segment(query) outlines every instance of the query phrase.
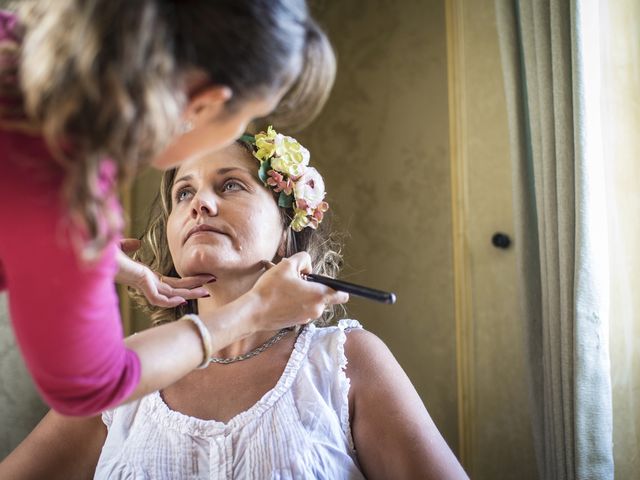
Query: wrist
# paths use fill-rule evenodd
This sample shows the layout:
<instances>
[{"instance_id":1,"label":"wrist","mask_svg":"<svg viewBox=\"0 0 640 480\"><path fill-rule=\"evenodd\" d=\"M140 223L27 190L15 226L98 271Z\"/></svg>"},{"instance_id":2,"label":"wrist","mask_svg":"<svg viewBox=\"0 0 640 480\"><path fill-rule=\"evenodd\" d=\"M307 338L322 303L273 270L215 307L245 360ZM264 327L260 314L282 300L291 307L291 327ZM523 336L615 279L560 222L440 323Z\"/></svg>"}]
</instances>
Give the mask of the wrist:
<instances>
[{"instance_id":1,"label":"wrist","mask_svg":"<svg viewBox=\"0 0 640 480\"><path fill-rule=\"evenodd\" d=\"M247 292L232 302L210 311L200 313L199 315L209 330L214 343L222 347L243 339L255 333L261 329L258 328L261 309L260 296L251 292Z\"/></svg>"},{"instance_id":2,"label":"wrist","mask_svg":"<svg viewBox=\"0 0 640 480\"><path fill-rule=\"evenodd\" d=\"M117 255L117 262L118 270L115 277L115 281L120 284L137 288L140 286L144 277L144 267L140 264L129 257L123 252L119 251Z\"/></svg>"}]
</instances>

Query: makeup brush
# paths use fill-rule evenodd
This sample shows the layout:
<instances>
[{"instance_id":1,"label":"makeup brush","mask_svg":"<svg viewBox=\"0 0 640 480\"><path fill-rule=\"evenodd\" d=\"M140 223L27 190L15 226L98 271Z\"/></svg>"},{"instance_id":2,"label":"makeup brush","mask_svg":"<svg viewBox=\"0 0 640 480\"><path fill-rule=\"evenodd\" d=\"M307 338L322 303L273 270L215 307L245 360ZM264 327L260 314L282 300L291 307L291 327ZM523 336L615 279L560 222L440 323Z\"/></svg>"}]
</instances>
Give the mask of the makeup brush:
<instances>
[{"instance_id":1,"label":"makeup brush","mask_svg":"<svg viewBox=\"0 0 640 480\"><path fill-rule=\"evenodd\" d=\"M344 292L364 298L388 304L394 304L396 301L396 296L394 293L382 291L359 285L339 280L329 277L317 274L301 274L302 278L309 281L325 285L335 290ZM272 268L275 264L269 261L263 261L263 264L266 269Z\"/></svg>"},{"instance_id":2,"label":"makeup brush","mask_svg":"<svg viewBox=\"0 0 640 480\"><path fill-rule=\"evenodd\" d=\"M325 285L338 291L343 291L347 293L383 303L394 304L396 300L396 296L394 293L382 291L359 285L316 274L303 274L302 276L305 280Z\"/></svg>"}]
</instances>

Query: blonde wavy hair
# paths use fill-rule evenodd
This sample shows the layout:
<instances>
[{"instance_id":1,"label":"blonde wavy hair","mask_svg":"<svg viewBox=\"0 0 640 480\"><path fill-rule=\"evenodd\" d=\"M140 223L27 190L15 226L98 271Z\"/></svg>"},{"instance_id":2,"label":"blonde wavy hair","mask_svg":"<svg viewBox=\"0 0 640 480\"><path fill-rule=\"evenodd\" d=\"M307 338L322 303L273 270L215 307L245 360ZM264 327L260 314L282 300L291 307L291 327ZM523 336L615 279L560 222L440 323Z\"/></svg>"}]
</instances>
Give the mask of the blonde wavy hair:
<instances>
[{"instance_id":1,"label":"blonde wavy hair","mask_svg":"<svg viewBox=\"0 0 640 480\"><path fill-rule=\"evenodd\" d=\"M306 124L315 116L326 101L335 76L335 56L326 36L310 16L304 0L84 0L26 0L18 4L23 33L18 70L25 109L32 125L43 134L53 155L66 171L63 193L73 220L84 232L82 251L85 257L95 258L114 235L119 234L120 218L108 208L107 196L99 185L100 166L103 158L111 158L117 166L117 177L109 192L130 181L137 170L160 152L175 135L180 116L186 103L185 73L195 69L204 71L212 83L230 86L234 96L227 106L230 110L240 102L263 95L280 87L291 78L292 70L302 63L302 69L272 119L277 125Z\"/></svg>"},{"instance_id":2,"label":"blonde wavy hair","mask_svg":"<svg viewBox=\"0 0 640 480\"><path fill-rule=\"evenodd\" d=\"M305 250L311 257L314 273L333 277L337 276L342 265L342 242L341 235L331 229L330 218L326 217L317 229L306 228L299 232L294 232L289 226L294 214L293 208L278 207L281 215L282 226L287 228L287 243L285 249L285 258ZM160 190L152 205L150 219L142 237L142 248L134 255L135 259L148 266L160 275L178 277L168 246L166 230L172 203L171 193L177 169L173 169L164 173L161 180ZM143 294L134 289L129 289L129 294L140 309L150 316L154 325L165 323L179 319L187 313L197 313L197 302L190 300L186 305L174 308L164 308L151 305ZM345 314L344 306L328 305L321 318L314 323L327 326L338 313ZM236 141L238 145L242 146L250 158L254 159L251 147L241 141ZM278 196L270 189L275 203ZM256 159L256 179L258 170Z\"/></svg>"}]
</instances>

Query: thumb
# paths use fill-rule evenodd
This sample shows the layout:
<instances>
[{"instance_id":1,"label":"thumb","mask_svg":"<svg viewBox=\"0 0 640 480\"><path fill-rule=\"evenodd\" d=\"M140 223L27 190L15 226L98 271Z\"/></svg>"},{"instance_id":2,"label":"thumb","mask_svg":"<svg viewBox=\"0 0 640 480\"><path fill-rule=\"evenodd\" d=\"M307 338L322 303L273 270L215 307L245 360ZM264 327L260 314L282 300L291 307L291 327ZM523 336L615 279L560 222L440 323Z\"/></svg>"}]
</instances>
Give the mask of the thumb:
<instances>
[{"instance_id":1,"label":"thumb","mask_svg":"<svg viewBox=\"0 0 640 480\"><path fill-rule=\"evenodd\" d=\"M270 261L266 260L262 262L262 264L266 271L274 267L275 265L276 264Z\"/></svg>"},{"instance_id":2,"label":"thumb","mask_svg":"<svg viewBox=\"0 0 640 480\"><path fill-rule=\"evenodd\" d=\"M120 240L120 249L126 253L131 253L137 251L141 246L141 241L137 239L133 238L125 238Z\"/></svg>"}]
</instances>

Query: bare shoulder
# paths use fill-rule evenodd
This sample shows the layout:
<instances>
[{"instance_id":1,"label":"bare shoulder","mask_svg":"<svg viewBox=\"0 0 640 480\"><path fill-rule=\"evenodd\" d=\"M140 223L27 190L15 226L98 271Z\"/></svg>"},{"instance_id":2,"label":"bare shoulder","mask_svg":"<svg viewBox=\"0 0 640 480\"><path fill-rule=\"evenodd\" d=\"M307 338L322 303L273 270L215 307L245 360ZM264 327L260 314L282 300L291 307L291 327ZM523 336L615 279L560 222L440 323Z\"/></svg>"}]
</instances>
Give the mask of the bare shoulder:
<instances>
[{"instance_id":1,"label":"bare shoulder","mask_svg":"<svg viewBox=\"0 0 640 480\"><path fill-rule=\"evenodd\" d=\"M354 361L358 362L364 359L369 359L373 361L378 355L392 355L389 349L383 341L375 334L367 330L359 328L352 328L346 330L345 352L350 362Z\"/></svg>"},{"instance_id":2,"label":"bare shoulder","mask_svg":"<svg viewBox=\"0 0 640 480\"><path fill-rule=\"evenodd\" d=\"M352 387L358 388L358 384L362 379L369 383L372 377L380 379L396 374L402 370L400 366L392 353L385 343L376 335L369 331L360 328L347 330L346 334L345 351L345 355L347 359L347 365L346 372L352 383Z\"/></svg>"}]
</instances>

